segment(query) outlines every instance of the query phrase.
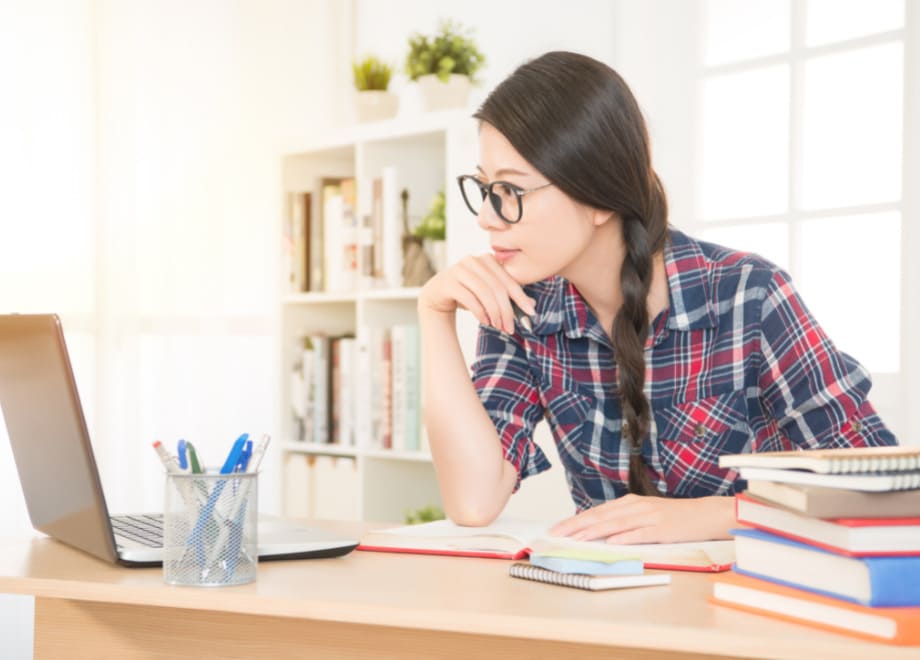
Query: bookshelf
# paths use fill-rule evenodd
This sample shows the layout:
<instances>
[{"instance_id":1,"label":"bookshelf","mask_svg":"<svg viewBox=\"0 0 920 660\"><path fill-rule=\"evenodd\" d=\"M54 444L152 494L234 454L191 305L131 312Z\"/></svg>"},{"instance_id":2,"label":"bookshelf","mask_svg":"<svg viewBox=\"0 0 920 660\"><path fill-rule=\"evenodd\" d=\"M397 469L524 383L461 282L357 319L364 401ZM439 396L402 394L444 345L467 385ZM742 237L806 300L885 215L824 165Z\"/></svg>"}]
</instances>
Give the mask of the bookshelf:
<instances>
[{"instance_id":1,"label":"bookshelf","mask_svg":"<svg viewBox=\"0 0 920 660\"><path fill-rule=\"evenodd\" d=\"M283 246L295 255L307 253L313 257L305 272L315 271L317 260L333 264L321 256L319 246L333 243L332 254L337 255L333 234L316 237L315 223L325 224L329 206L324 185L335 179L353 179L356 193L352 208L355 225L374 226L373 243L383 256L381 276L371 281L360 276L342 287L326 274L321 290L300 290L311 286L310 277L292 283L290 273L299 266L284 254L280 282L279 392L283 514L293 516L403 522L407 511L441 504L434 471L422 429L417 449L404 448L399 438L392 437L393 448L382 448L379 435L372 432L366 416L380 413L369 410L367 378L374 374L363 357L352 363L351 403L357 421L340 443L316 442L304 435L294 412L294 401L303 394L293 374L298 364L310 363L302 355L302 336L354 336L357 354L366 351L383 329L417 324L418 287L402 288L400 272L394 273L388 257L402 231L402 202L396 208L392 192L409 189L408 214L413 224L425 214L436 192L445 191L446 249L448 263L471 251L485 251L486 243L465 208L454 183L455 175L471 170L477 161L476 126L468 111L448 111L359 125L288 146L281 158L283 209L281 232ZM472 358L476 331L474 320L459 318L458 331L468 363ZM384 184L384 200L374 188L374 180L389 175L396 186ZM308 217L310 226L303 229L300 243L297 239L297 212Z\"/></svg>"}]
</instances>

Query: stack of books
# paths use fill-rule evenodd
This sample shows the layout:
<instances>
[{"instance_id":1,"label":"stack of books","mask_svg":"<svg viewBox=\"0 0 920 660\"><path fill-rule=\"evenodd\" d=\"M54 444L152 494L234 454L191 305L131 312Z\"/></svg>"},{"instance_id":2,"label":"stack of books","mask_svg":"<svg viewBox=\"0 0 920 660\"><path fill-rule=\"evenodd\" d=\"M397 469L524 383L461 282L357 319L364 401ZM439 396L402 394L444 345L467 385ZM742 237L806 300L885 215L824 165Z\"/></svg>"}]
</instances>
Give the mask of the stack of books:
<instances>
[{"instance_id":1,"label":"stack of books","mask_svg":"<svg viewBox=\"0 0 920 660\"><path fill-rule=\"evenodd\" d=\"M720 457L720 466L739 469L740 477L747 481L747 490L736 496L736 518L743 527L734 530L736 562L732 572L715 578L712 602L892 644L920 645L920 448L885 447L761 453Z\"/></svg>"}]
</instances>

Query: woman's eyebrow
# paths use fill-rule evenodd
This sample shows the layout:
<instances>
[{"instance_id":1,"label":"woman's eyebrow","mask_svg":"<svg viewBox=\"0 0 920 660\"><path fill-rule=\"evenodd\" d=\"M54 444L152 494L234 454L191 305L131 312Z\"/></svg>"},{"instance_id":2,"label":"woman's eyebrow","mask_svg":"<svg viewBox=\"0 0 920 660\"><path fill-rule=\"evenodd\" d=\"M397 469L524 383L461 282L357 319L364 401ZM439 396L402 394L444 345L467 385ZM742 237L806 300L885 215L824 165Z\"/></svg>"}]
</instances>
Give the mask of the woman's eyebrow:
<instances>
[{"instance_id":1,"label":"woman's eyebrow","mask_svg":"<svg viewBox=\"0 0 920 660\"><path fill-rule=\"evenodd\" d=\"M507 175L529 176L529 173L518 170L511 168L502 168L496 171L496 176L499 177ZM477 165L477 170L485 176L485 173L481 166Z\"/></svg>"}]
</instances>

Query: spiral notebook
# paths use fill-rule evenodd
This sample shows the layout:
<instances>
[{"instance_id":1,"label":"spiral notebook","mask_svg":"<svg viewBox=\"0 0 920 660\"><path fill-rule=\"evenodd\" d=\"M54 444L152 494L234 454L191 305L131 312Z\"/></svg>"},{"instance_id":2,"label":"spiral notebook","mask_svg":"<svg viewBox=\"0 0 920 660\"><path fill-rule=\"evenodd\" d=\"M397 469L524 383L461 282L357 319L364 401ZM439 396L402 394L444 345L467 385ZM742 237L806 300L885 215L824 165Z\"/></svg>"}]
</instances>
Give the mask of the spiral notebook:
<instances>
[{"instance_id":1,"label":"spiral notebook","mask_svg":"<svg viewBox=\"0 0 920 660\"><path fill-rule=\"evenodd\" d=\"M725 468L757 468L805 470L819 474L914 473L920 471L920 447L888 446L884 447L840 448L722 455L719 459L719 466Z\"/></svg>"},{"instance_id":2,"label":"spiral notebook","mask_svg":"<svg viewBox=\"0 0 920 660\"><path fill-rule=\"evenodd\" d=\"M670 583L672 577L668 574L612 575L595 575L572 573L563 573L521 562L514 562L509 569L509 575L513 577L542 582L555 585L594 591L645 586L665 585Z\"/></svg>"}]
</instances>

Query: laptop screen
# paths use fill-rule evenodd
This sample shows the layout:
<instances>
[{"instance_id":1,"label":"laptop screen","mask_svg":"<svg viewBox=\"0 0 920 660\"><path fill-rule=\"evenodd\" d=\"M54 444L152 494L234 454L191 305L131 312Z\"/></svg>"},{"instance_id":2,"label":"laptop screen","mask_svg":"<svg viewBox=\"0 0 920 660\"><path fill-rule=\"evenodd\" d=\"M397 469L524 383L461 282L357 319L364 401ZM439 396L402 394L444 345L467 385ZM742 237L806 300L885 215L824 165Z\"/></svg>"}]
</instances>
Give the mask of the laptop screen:
<instances>
[{"instance_id":1,"label":"laptop screen","mask_svg":"<svg viewBox=\"0 0 920 660\"><path fill-rule=\"evenodd\" d=\"M42 315L0 315L0 401L30 518L35 528L59 540L110 561L117 558L102 490L59 319L55 314Z\"/></svg>"}]
</instances>

